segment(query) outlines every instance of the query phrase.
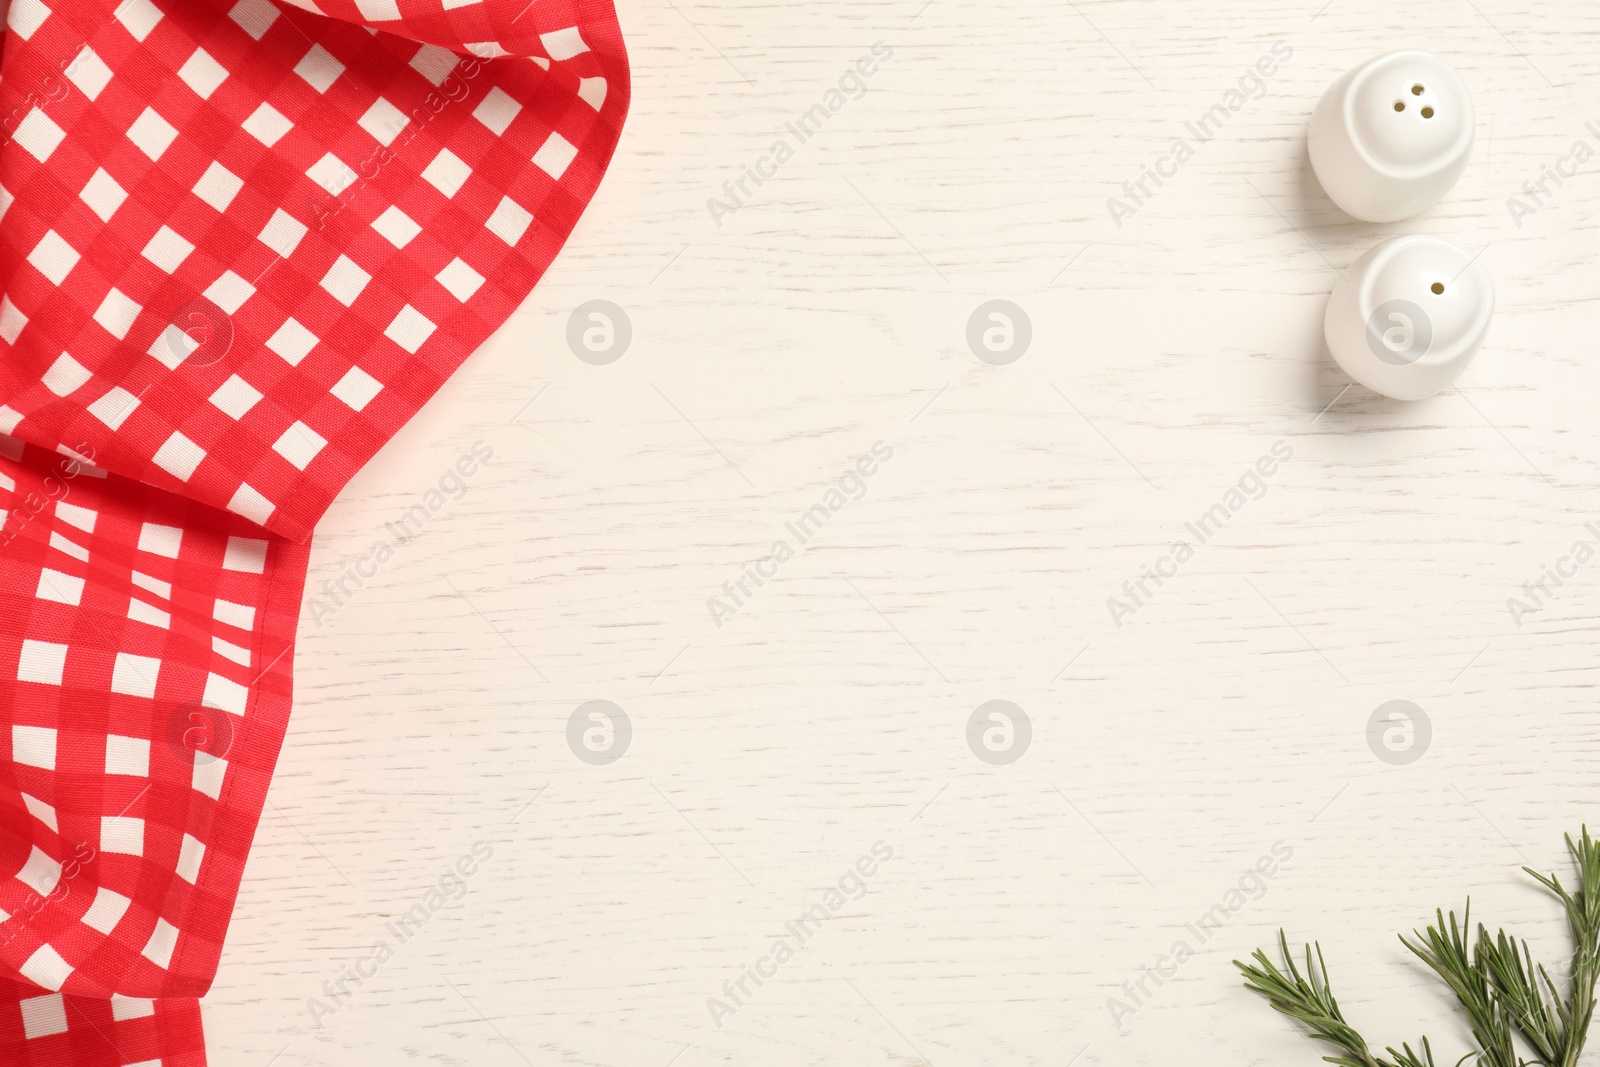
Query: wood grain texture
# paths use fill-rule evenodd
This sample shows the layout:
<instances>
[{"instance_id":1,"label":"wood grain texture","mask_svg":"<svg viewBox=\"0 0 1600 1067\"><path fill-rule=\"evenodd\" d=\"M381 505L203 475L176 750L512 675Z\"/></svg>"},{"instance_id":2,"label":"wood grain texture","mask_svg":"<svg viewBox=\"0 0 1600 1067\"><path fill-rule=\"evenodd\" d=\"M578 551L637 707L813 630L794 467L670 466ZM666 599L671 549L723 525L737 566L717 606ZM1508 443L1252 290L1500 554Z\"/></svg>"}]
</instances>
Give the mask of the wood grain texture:
<instances>
[{"instance_id":1,"label":"wood grain texture","mask_svg":"<svg viewBox=\"0 0 1600 1067\"><path fill-rule=\"evenodd\" d=\"M1348 1013L1383 1043L1431 1034L1443 1063L1465 1052L1467 1034L1393 937L1472 894L1475 913L1522 928L1549 957L1563 944L1557 912L1517 869L1561 865L1560 836L1590 814L1599 764L1593 641L1600 561L1517 627L1505 603L1600 517L1598 161L1519 227L1506 202L1600 120L1600 14L1582 3L1316 1L759 4L624 1L637 98L615 165L568 247L520 313L350 487L318 532L311 585L338 578L478 440L495 459L331 617L302 619L297 708L206 1018L214 1063L628 1066L1315 1064L1317 1051L1241 988L1229 965L1283 927L1324 942ZM1407 43L1447 55L1474 92L1479 140L1467 175L1441 205L1409 223L1376 227L1343 217L1316 186L1303 147L1306 116L1329 81L1367 56ZM1337 271L1385 235L1413 230L1481 250L1500 299L1489 342L1456 391L1408 405L1353 388L1321 349L1321 310ZM1294 458L1125 625L1115 626L1105 604L1279 441ZM1280 40L1294 56L1135 216L1114 225L1105 205ZM843 910L719 1029L706 1006L880 839L895 853ZM880 439L895 453L811 542L720 628L706 606ZM706 207L880 40L894 55L741 209L716 223ZM479 840L494 857L334 1014L314 1021L308 1006ZM1107 1007L1280 840L1294 856L1120 1027ZM635 733L623 759L592 767L567 748L568 716L594 698L624 707ZM1034 740L1019 762L990 767L967 749L967 718L992 698L1024 708ZM620 361L595 367L567 349L571 310L599 298L627 309L634 340ZM979 362L964 337L974 308L998 297L1025 309L1032 347L1008 367ZM1394 767L1368 748L1368 717L1389 699L1415 701L1433 726L1424 758Z\"/></svg>"}]
</instances>

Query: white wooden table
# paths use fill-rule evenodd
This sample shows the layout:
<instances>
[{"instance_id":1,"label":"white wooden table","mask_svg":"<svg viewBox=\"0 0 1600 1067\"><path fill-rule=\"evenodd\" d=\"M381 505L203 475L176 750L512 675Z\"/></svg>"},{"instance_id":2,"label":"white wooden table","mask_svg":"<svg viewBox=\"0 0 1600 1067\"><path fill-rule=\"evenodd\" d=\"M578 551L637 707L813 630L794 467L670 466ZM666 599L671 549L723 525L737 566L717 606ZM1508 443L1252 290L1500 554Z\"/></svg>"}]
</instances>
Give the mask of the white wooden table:
<instances>
[{"instance_id":1,"label":"white wooden table","mask_svg":"<svg viewBox=\"0 0 1600 1067\"><path fill-rule=\"evenodd\" d=\"M615 165L569 245L525 307L349 489L317 534L313 589L362 558L476 441L495 457L335 613L301 619L297 708L206 1018L218 1067L319 1064L621 1065L1315 1064L1318 1051L1241 988L1230 964L1276 932L1323 939L1346 1010L1379 1044L1431 1034L1442 1064L1468 1047L1443 994L1393 938L1472 893L1475 915L1517 926L1552 960L1566 951L1557 911L1517 868L1567 869L1560 836L1591 813L1599 764L1594 636L1598 560L1517 624L1506 606L1599 517L1600 159L1587 163L1532 215L1514 218L1507 201L1584 142L1599 150L1600 17L1589 4L1494 0L1000 3L944 0L783 5L623 0L637 99ZM1345 218L1318 189L1303 148L1308 111L1333 77L1372 54L1413 43L1445 54L1471 86L1480 118L1473 164L1447 201L1411 223L1376 227ZM1482 255L1500 294L1489 342L1456 391L1413 405L1350 386L1321 348L1321 310L1336 273L1384 234L1435 233ZM1119 227L1107 207L1278 43L1293 55ZM706 602L756 563L880 441L893 452L804 544L717 622ZM622 759L586 763L567 745L568 718L588 700L614 701L632 726ZM968 748L968 718L989 700L1013 701L1032 727L1020 759L991 765ZM979 360L967 343L969 316L990 299L1022 308L1032 342L1008 365ZM597 299L625 309L632 341L614 363L568 347L572 309ZM1276 446L1293 453L1204 545L1185 530ZM731 990L816 903L832 917L735 1008ZM1106 602L1187 538L1196 552L1118 627ZM1421 708L1432 738L1369 745L1369 720L1392 699ZM878 841L893 853L834 914L827 894ZM493 850L453 901L427 895L480 840ZM885 49L858 100L827 95L879 41ZM758 163L769 176L718 219L706 204ZM382 942L399 947L373 974L337 984ZM1161 982L1144 976L1182 940L1195 952ZM802 145L787 127L819 103L827 117ZM387 925L420 905L423 920L402 945ZM1271 878L1244 878L1281 841Z\"/></svg>"}]
</instances>

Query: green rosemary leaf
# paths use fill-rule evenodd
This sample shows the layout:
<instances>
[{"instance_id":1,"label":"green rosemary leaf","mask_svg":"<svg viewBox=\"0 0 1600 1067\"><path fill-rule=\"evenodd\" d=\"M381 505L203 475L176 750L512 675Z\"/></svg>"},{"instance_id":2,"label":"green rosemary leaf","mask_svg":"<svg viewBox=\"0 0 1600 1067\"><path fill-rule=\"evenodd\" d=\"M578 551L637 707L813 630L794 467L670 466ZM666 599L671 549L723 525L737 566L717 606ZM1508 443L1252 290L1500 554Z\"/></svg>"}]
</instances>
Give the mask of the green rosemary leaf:
<instances>
[{"instance_id":1,"label":"green rosemary leaf","mask_svg":"<svg viewBox=\"0 0 1600 1067\"><path fill-rule=\"evenodd\" d=\"M1344 1067L1433 1067L1426 1039L1422 1042L1427 1061L1416 1061L1408 1045L1403 1055L1388 1049L1398 1062L1393 1064L1372 1054L1365 1039L1344 1018L1330 987L1326 967L1319 944L1313 959L1311 944L1305 947L1305 973L1301 971L1290 952L1285 934L1280 928L1278 941L1284 969L1280 970L1259 948L1253 953L1254 965L1233 961L1242 974L1246 985L1265 998L1271 1007L1303 1024L1312 1038L1333 1046L1340 1054L1323 1057L1325 1061Z\"/></svg>"},{"instance_id":2,"label":"green rosemary leaf","mask_svg":"<svg viewBox=\"0 0 1600 1067\"><path fill-rule=\"evenodd\" d=\"M1562 997L1542 965L1538 971L1543 988L1536 987L1543 1001L1545 993L1555 1004L1558 1040L1551 1042L1551 1055L1534 1046L1552 1067L1575 1067L1584 1045L1595 1008L1596 979L1600 972L1600 852L1584 825L1576 843L1570 834L1565 837L1567 848L1577 870L1578 886L1576 894L1569 893L1555 874L1544 875L1527 867L1523 869L1562 902L1574 948L1569 964L1569 983L1566 997ZM1524 962L1528 954L1524 945Z\"/></svg>"},{"instance_id":3,"label":"green rosemary leaf","mask_svg":"<svg viewBox=\"0 0 1600 1067\"><path fill-rule=\"evenodd\" d=\"M1447 925L1442 910L1436 910L1436 922L1423 933L1414 930L1415 943L1400 935L1402 943L1437 974L1453 992L1466 1014L1479 1049L1480 1067L1519 1067L1505 1011L1493 994L1487 974L1474 965L1466 934L1470 924L1470 898L1460 923L1452 910Z\"/></svg>"},{"instance_id":4,"label":"green rosemary leaf","mask_svg":"<svg viewBox=\"0 0 1600 1067\"><path fill-rule=\"evenodd\" d=\"M1547 996L1546 990L1539 982L1528 945L1500 931L1491 939L1486 928L1480 923L1475 958L1486 974L1496 997L1510 1020L1535 1051L1540 1061L1551 1066L1562 1063L1567 1040L1558 1015L1558 998Z\"/></svg>"},{"instance_id":5,"label":"green rosemary leaf","mask_svg":"<svg viewBox=\"0 0 1600 1067\"><path fill-rule=\"evenodd\" d=\"M1596 991L1600 981L1600 848L1584 826L1577 840L1566 834L1567 849L1577 871L1577 888L1570 892L1556 875L1523 868L1561 903L1573 942L1565 995L1543 965L1535 965L1528 944L1499 929L1493 937L1480 922L1475 943L1469 945L1470 900L1461 920L1436 909L1436 923L1399 939L1449 987L1469 1021L1478 1049L1463 1056L1456 1067L1476 1057L1476 1067L1576 1067L1597 1007ZM1266 999L1271 1007L1303 1024L1311 1038L1331 1046L1337 1052L1322 1059L1339 1067L1435 1067L1430 1042L1422 1037L1419 1052L1407 1044L1387 1047L1388 1059L1373 1054L1363 1036L1345 1020L1333 994L1319 943L1305 946L1303 972L1290 952L1285 932L1278 931L1282 968L1257 949L1250 964L1234 961L1248 987ZM1522 1061L1516 1054L1512 1031L1520 1034L1536 1054L1533 1060Z\"/></svg>"},{"instance_id":6,"label":"green rosemary leaf","mask_svg":"<svg viewBox=\"0 0 1600 1067\"><path fill-rule=\"evenodd\" d=\"M1386 1049L1395 1060L1395 1067L1435 1067L1430 1045L1427 1038L1423 1037L1421 1041L1423 1052L1423 1056L1419 1058L1413 1051L1409 1044L1404 1044L1402 1050L1397 1050L1391 1046Z\"/></svg>"}]
</instances>

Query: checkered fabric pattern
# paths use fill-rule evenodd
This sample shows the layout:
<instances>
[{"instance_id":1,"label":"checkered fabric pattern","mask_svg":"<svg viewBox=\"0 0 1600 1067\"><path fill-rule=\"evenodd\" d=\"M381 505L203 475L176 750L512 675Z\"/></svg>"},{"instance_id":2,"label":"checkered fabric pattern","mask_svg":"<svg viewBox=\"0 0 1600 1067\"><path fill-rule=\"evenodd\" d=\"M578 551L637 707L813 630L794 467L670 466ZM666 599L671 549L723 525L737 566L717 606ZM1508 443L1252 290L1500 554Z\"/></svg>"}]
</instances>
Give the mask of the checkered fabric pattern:
<instances>
[{"instance_id":1,"label":"checkered fabric pattern","mask_svg":"<svg viewBox=\"0 0 1600 1067\"><path fill-rule=\"evenodd\" d=\"M208 988L290 713L293 645L312 527L341 487L520 304L561 247L596 188L619 137L629 93L626 53L607 0L127 0L0 0L0 515L0 1064L183 1067L205 1063L197 998Z\"/></svg>"},{"instance_id":2,"label":"checkered fabric pattern","mask_svg":"<svg viewBox=\"0 0 1600 1067\"><path fill-rule=\"evenodd\" d=\"M152 1000L114 996L108 999L85 998L42 991L36 987L0 982L0 1003L7 1007L0 1015L0 1062L17 1067L118 1063L142 1067L202 1067L205 1061L196 999Z\"/></svg>"},{"instance_id":3,"label":"checkered fabric pattern","mask_svg":"<svg viewBox=\"0 0 1600 1067\"><path fill-rule=\"evenodd\" d=\"M246 520L11 438L0 438L0 504L5 542L0 554L0 754L0 922L0 969L16 980L1 985L0 1049L19 1020L29 1055L3 1062L47 1064L203 1062L152 1056L116 1059L137 1042L112 1039L104 1059L82 1055L93 1021L115 1008L114 1023L139 1017L119 1001L70 1012L63 1006L118 998L194 998L209 985L290 711L292 649L309 546L268 534ZM175 1005L161 1019L198 1025L198 1011ZM198 1035L155 1037L198 1047Z\"/></svg>"},{"instance_id":4,"label":"checkered fabric pattern","mask_svg":"<svg viewBox=\"0 0 1600 1067\"><path fill-rule=\"evenodd\" d=\"M325 15L257 0L11 0L0 90L9 142L0 153L0 342L0 431L51 446L90 444L101 467L234 512L285 537L304 539L340 488L524 299L593 194L616 141L627 98L627 70L615 21L601 3L429 0L321 0Z\"/></svg>"}]
</instances>

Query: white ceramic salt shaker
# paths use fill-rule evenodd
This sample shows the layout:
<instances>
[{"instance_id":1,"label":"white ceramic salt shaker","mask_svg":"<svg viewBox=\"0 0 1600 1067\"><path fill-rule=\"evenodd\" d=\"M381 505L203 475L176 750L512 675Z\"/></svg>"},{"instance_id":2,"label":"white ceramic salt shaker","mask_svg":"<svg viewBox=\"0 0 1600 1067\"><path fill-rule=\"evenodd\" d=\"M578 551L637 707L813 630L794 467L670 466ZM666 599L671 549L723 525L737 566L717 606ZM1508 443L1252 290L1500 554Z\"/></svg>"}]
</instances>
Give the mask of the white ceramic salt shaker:
<instances>
[{"instance_id":1,"label":"white ceramic salt shaker","mask_svg":"<svg viewBox=\"0 0 1600 1067\"><path fill-rule=\"evenodd\" d=\"M1387 240L1362 255L1335 285L1325 311L1324 333L1332 357L1352 378L1376 392L1400 400L1423 399L1448 387L1466 368L1486 336L1494 306L1494 284L1484 266L1454 244L1430 236L1408 235Z\"/></svg>"}]
</instances>

